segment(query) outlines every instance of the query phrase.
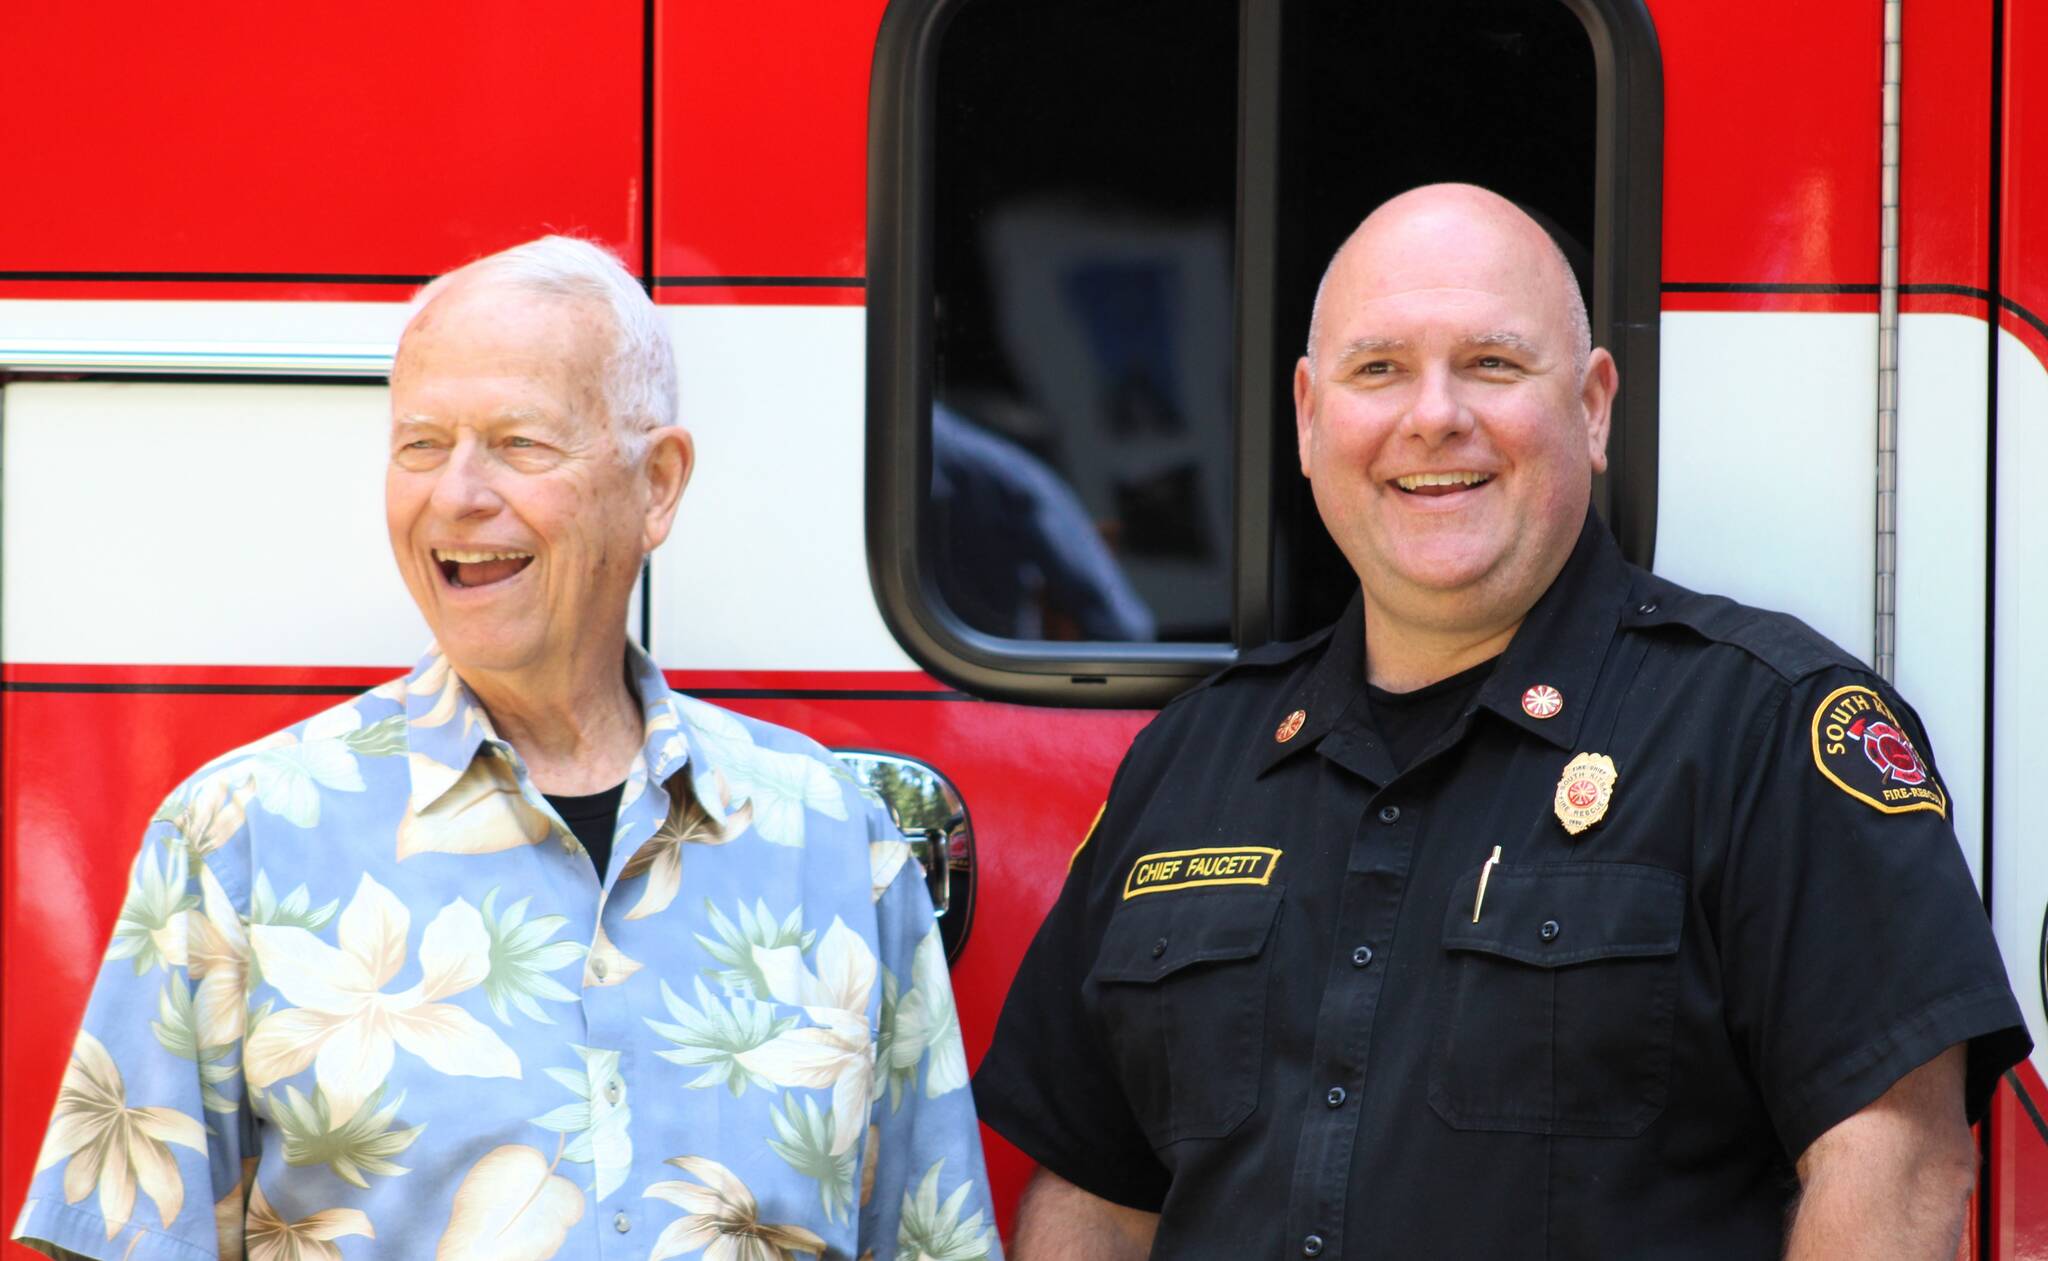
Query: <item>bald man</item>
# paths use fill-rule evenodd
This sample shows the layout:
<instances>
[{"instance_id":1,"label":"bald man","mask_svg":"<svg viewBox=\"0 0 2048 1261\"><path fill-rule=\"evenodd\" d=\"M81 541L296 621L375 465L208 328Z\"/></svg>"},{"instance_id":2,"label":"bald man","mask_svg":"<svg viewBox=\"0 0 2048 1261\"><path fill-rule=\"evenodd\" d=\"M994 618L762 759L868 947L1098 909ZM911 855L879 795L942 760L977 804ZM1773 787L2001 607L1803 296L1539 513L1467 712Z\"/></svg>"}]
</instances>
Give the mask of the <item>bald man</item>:
<instances>
[{"instance_id":1,"label":"bald man","mask_svg":"<svg viewBox=\"0 0 2048 1261\"><path fill-rule=\"evenodd\" d=\"M1332 258L1294 384L1301 470L1361 589L1337 625L1304 641L1256 650L1170 705L1136 741L1011 992L975 1088L982 1117L1042 1165L1022 1204L1012 1255L1022 1261L1234 1257L1953 1257L1977 1163L1968 1125L2028 1042L1917 717L1884 683L1797 620L1691 592L1627 564L1589 504L1619 379L1556 247L1529 217L1485 189L1433 185L1378 208Z\"/></svg>"}]
</instances>

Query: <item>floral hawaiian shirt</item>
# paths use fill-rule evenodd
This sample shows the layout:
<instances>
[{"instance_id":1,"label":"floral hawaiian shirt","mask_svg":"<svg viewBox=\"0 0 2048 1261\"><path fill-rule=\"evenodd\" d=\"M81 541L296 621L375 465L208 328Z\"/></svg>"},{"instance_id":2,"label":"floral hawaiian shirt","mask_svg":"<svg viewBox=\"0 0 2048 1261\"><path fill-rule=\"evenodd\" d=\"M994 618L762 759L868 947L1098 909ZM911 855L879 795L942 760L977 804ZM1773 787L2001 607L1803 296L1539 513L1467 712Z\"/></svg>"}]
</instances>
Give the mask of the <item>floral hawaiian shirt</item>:
<instances>
[{"instance_id":1,"label":"floral hawaiian shirt","mask_svg":"<svg viewBox=\"0 0 2048 1261\"><path fill-rule=\"evenodd\" d=\"M392 1256L509 1261L572 1259L1000 1258L943 947L917 863L885 813L826 751L805 738L671 692L653 663L635 651L630 668L646 717L644 746L624 789L610 871L604 880L443 656L431 651L412 674L204 766L173 793L148 827L100 977L62 1085L16 1234L56 1256L303 1261Z\"/></svg>"}]
</instances>

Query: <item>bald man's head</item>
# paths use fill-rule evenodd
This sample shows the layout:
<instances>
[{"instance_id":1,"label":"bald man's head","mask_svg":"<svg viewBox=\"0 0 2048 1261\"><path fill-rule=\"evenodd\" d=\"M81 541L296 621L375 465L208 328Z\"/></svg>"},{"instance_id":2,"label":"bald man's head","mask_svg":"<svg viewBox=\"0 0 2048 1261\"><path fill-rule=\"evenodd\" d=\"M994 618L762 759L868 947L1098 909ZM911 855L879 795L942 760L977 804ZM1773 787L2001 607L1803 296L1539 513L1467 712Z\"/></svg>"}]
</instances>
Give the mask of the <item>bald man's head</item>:
<instances>
[{"instance_id":1,"label":"bald man's head","mask_svg":"<svg viewBox=\"0 0 2048 1261\"><path fill-rule=\"evenodd\" d=\"M1574 376L1583 377L1593 349L1589 317L1571 265L1555 239L1518 206L1488 189L1466 184L1438 184L1418 187L1388 200L1370 214L1333 255L1318 284L1312 309L1305 353L1313 370L1318 358L1318 344L1327 292L1354 245L1371 245L1382 234L1392 235L1401 228L1403 237L1425 236L1433 218L1440 224L1446 217L1483 225L1525 245L1535 260L1549 272L1558 299L1562 302L1570 334Z\"/></svg>"},{"instance_id":2,"label":"bald man's head","mask_svg":"<svg viewBox=\"0 0 2048 1261\"><path fill-rule=\"evenodd\" d=\"M1586 519L1593 476L1606 468L1606 442L1618 376L1611 355L1592 347L1576 282L1554 242L1529 216L1492 192L1466 185L1435 185L1408 192L1375 210L1337 253L1324 277L1309 353L1295 368L1294 395L1300 460L1325 525L1362 581L1368 625L1412 645L1434 636L1447 643L1498 647L1560 570Z\"/></svg>"}]
</instances>

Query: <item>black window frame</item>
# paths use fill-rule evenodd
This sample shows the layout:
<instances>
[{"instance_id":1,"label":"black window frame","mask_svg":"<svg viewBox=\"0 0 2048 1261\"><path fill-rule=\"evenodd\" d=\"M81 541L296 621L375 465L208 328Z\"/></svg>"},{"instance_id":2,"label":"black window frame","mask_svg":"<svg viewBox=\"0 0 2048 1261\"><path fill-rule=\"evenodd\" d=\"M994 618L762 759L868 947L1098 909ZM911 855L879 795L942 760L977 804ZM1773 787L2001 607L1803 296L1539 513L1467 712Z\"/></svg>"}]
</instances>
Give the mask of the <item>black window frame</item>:
<instances>
[{"instance_id":1,"label":"black window frame","mask_svg":"<svg viewBox=\"0 0 2048 1261\"><path fill-rule=\"evenodd\" d=\"M1156 707L1269 638L1273 620L1272 464L1276 373L1292 365L1263 330L1272 328L1278 164L1280 0L1240 0L1235 327L1237 472L1232 537L1232 643L1063 643L1007 639L970 628L940 598L925 539L931 477L933 198L937 62L949 18L969 0L891 0L880 25L871 79L868 202L866 524L870 577L884 621L907 652L931 674L978 697L1022 703L1098 707ZM1595 178L1590 313L1597 342L1613 352L1622 369L1608 451L1610 470L1595 480L1594 500L1631 561L1648 566L1655 541L1664 76L1655 28L1644 0L1560 0L1587 30L1596 71Z\"/></svg>"}]
</instances>

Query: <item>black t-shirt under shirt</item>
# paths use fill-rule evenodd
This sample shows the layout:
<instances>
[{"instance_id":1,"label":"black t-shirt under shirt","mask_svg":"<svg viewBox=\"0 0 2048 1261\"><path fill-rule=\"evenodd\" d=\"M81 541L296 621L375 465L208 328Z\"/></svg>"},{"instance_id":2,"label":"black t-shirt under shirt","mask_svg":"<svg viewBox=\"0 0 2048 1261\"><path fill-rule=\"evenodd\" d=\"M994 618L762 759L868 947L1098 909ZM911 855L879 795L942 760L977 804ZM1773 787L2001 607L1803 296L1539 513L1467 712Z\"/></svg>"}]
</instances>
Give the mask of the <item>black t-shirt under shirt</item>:
<instances>
[{"instance_id":1,"label":"black t-shirt under shirt","mask_svg":"<svg viewBox=\"0 0 2048 1261\"><path fill-rule=\"evenodd\" d=\"M1405 693L1392 693L1368 684L1366 688L1373 723L1387 745L1397 769L1405 770L1457 721L1493 672L1497 656L1460 673Z\"/></svg>"},{"instance_id":2,"label":"black t-shirt under shirt","mask_svg":"<svg viewBox=\"0 0 2048 1261\"><path fill-rule=\"evenodd\" d=\"M547 801L570 827L591 856L601 884L608 869L614 832L624 786L622 782L609 789L593 794L578 796L546 794Z\"/></svg>"}]
</instances>

